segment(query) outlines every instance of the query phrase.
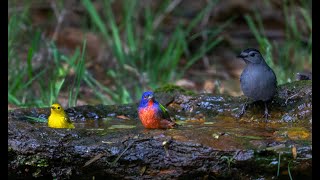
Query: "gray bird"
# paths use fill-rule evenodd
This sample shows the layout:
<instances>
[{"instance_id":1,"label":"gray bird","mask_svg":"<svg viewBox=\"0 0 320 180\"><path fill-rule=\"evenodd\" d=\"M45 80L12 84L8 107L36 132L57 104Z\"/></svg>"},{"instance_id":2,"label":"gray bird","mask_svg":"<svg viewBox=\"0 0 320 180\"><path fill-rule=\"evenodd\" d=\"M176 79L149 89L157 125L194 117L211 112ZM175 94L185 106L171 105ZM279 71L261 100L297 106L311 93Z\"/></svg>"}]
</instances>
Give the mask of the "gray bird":
<instances>
[{"instance_id":1,"label":"gray bird","mask_svg":"<svg viewBox=\"0 0 320 180\"><path fill-rule=\"evenodd\" d=\"M265 109L264 116L267 120L270 115L269 115L267 106L267 102L272 99L276 92L277 87L277 83L276 76L273 70L269 67L260 53L257 49L249 48L242 51L237 57L242 58L246 64L246 66L242 73L240 77L240 82L241 88L245 96L254 100L254 102L259 101L259 100L263 101L265 105ZM247 106L248 98L242 109L239 115L239 117L243 115Z\"/></svg>"}]
</instances>

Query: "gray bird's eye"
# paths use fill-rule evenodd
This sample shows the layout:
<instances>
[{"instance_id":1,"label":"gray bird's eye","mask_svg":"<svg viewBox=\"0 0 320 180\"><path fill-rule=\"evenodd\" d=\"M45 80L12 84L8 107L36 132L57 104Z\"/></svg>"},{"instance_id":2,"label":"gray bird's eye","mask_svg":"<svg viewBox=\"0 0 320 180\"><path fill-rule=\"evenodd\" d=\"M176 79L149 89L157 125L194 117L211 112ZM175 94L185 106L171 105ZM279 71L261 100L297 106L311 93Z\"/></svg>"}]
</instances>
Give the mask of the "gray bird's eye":
<instances>
[{"instance_id":1,"label":"gray bird's eye","mask_svg":"<svg viewBox=\"0 0 320 180\"><path fill-rule=\"evenodd\" d=\"M250 53L250 56L253 57L255 56L255 53Z\"/></svg>"}]
</instances>

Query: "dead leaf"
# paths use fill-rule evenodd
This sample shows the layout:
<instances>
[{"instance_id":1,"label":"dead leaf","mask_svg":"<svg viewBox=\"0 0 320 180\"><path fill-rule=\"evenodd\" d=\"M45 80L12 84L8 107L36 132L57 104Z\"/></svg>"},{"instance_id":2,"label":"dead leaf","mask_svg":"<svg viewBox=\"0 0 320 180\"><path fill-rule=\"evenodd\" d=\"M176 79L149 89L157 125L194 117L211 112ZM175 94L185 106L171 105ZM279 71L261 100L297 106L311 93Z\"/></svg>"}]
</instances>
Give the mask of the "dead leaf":
<instances>
[{"instance_id":1,"label":"dead leaf","mask_svg":"<svg viewBox=\"0 0 320 180\"><path fill-rule=\"evenodd\" d=\"M143 166L140 171L140 176L141 176L145 173L147 166Z\"/></svg>"},{"instance_id":2,"label":"dead leaf","mask_svg":"<svg viewBox=\"0 0 320 180\"><path fill-rule=\"evenodd\" d=\"M113 125L108 128L109 129L127 129L134 128L137 126L131 125Z\"/></svg>"},{"instance_id":3,"label":"dead leaf","mask_svg":"<svg viewBox=\"0 0 320 180\"><path fill-rule=\"evenodd\" d=\"M124 119L129 120L130 118L124 115L117 115L119 116L115 116L120 119Z\"/></svg>"},{"instance_id":4,"label":"dead leaf","mask_svg":"<svg viewBox=\"0 0 320 180\"><path fill-rule=\"evenodd\" d=\"M293 159L296 159L297 155L297 150L294 144L292 148L291 151L292 149Z\"/></svg>"}]
</instances>

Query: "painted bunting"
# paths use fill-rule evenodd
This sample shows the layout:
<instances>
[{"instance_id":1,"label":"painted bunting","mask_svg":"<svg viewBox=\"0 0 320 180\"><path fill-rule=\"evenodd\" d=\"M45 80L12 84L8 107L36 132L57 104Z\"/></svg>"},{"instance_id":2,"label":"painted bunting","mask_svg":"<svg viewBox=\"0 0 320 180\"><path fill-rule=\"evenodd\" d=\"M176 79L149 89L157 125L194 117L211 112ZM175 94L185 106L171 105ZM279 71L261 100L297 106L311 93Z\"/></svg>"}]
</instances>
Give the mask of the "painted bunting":
<instances>
[{"instance_id":1,"label":"painted bunting","mask_svg":"<svg viewBox=\"0 0 320 180\"><path fill-rule=\"evenodd\" d=\"M145 128L156 129L162 129L173 128L177 124L173 121L172 121L165 107L155 100L153 92L149 91L143 93L138 109L138 114L141 121Z\"/></svg>"},{"instance_id":2,"label":"painted bunting","mask_svg":"<svg viewBox=\"0 0 320 180\"><path fill-rule=\"evenodd\" d=\"M48 127L55 128L76 128L70 120L68 116L65 112L61 105L56 103L51 105L51 113L49 117L48 118Z\"/></svg>"}]
</instances>

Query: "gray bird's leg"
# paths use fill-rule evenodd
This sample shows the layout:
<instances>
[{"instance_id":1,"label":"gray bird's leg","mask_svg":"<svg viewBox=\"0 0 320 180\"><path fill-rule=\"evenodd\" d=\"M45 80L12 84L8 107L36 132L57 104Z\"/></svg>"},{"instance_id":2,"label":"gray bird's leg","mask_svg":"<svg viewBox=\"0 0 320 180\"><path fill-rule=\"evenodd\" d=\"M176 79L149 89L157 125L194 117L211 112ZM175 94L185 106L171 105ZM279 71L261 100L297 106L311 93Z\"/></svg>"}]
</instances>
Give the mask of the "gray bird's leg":
<instances>
[{"instance_id":1,"label":"gray bird's leg","mask_svg":"<svg viewBox=\"0 0 320 180\"><path fill-rule=\"evenodd\" d=\"M248 105L248 97L242 107L240 113L236 116L239 118L244 114Z\"/></svg>"},{"instance_id":2,"label":"gray bird's leg","mask_svg":"<svg viewBox=\"0 0 320 180\"><path fill-rule=\"evenodd\" d=\"M265 119L267 123L268 120L268 117L270 117L270 114L268 113L267 102L264 102L265 106L265 111L263 117L267 118Z\"/></svg>"}]
</instances>

